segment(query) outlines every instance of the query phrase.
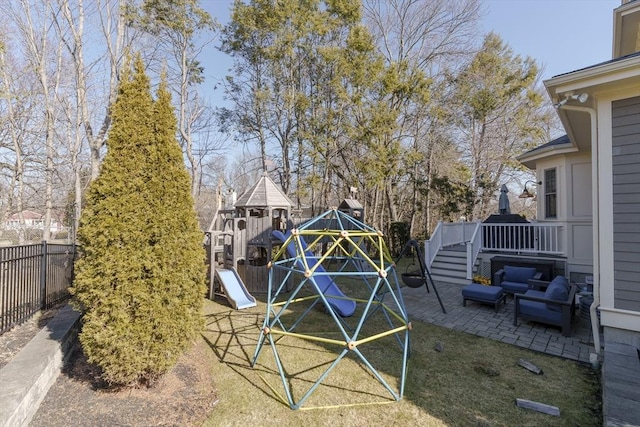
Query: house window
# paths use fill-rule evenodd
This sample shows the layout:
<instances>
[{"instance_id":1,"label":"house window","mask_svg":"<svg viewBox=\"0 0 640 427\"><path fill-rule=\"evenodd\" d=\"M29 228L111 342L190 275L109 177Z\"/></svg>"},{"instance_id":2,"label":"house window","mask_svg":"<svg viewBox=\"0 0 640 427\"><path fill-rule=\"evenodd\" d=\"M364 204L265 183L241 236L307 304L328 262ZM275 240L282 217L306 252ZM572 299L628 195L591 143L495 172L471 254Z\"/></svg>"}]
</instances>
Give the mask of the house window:
<instances>
[{"instance_id":1,"label":"house window","mask_svg":"<svg viewBox=\"0 0 640 427\"><path fill-rule=\"evenodd\" d=\"M545 218L557 218L557 192L556 169L549 169L544 171L544 189L545 211Z\"/></svg>"}]
</instances>

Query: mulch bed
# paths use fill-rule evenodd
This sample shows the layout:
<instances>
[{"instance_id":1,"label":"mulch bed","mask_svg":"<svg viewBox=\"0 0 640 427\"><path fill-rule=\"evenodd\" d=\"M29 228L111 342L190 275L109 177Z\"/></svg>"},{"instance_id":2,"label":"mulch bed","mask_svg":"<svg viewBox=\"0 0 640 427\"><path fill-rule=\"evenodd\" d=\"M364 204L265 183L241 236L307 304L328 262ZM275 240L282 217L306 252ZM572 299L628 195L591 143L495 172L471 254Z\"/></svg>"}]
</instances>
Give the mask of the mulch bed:
<instances>
[{"instance_id":1,"label":"mulch bed","mask_svg":"<svg viewBox=\"0 0 640 427\"><path fill-rule=\"evenodd\" d=\"M216 390L211 373L212 356L210 350L201 338L189 351L182 356L175 367L162 378L151 388L109 390L100 378L99 368L88 363L79 346L70 357L62 372L40 406L30 425L34 427L43 426L51 427L75 425L90 426L185 426L200 425L211 413L217 402Z\"/></svg>"}]
</instances>

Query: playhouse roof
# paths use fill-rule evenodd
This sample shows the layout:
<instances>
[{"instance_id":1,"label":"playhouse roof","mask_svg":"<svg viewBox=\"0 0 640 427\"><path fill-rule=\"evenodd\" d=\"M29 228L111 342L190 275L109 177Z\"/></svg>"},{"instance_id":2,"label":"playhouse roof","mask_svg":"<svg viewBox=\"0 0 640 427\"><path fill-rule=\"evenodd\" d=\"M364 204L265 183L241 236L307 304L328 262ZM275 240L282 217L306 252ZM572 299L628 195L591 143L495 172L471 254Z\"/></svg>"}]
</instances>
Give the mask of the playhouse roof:
<instances>
[{"instance_id":1,"label":"playhouse roof","mask_svg":"<svg viewBox=\"0 0 640 427\"><path fill-rule=\"evenodd\" d=\"M272 180L265 172L257 183L251 188L241 195L235 204L235 207L286 207L290 208L294 206L294 204L291 200Z\"/></svg>"},{"instance_id":2,"label":"playhouse roof","mask_svg":"<svg viewBox=\"0 0 640 427\"><path fill-rule=\"evenodd\" d=\"M357 200L355 199L345 198L338 207L338 209L363 209L363 208L362 204Z\"/></svg>"}]
</instances>

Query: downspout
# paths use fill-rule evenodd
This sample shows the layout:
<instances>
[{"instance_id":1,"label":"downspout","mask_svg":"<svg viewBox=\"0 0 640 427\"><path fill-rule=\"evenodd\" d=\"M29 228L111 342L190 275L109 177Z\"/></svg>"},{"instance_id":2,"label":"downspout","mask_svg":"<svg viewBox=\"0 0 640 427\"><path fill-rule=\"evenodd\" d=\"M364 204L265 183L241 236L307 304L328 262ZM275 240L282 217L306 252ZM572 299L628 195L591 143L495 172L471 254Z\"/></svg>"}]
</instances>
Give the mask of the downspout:
<instances>
[{"instance_id":1,"label":"downspout","mask_svg":"<svg viewBox=\"0 0 640 427\"><path fill-rule=\"evenodd\" d=\"M596 179L597 187L595 193L592 187L592 194L593 198L592 203L593 246L595 249L593 254L594 258L593 271L593 302L590 307L590 315L591 325L594 342L594 348L597 355L600 355L601 349L599 329L599 321L597 315L597 309L600 304L600 255L599 198L599 193L598 132L597 114L596 109L589 107L565 105L560 106L561 109L583 112L587 112L591 118L591 151L592 173L592 185L594 176Z\"/></svg>"}]
</instances>

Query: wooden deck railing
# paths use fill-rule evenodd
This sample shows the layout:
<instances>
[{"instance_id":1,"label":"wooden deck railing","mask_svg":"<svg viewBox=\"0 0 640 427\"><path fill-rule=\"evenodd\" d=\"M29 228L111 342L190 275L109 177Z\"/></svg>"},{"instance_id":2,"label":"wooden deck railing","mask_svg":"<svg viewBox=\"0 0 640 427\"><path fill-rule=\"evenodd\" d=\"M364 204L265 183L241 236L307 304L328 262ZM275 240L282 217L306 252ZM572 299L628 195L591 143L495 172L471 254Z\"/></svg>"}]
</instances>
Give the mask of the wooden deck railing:
<instances>
[{"instance_id":1,"label":"wooden deck railing","mask_svg":"<svg viewBox=\"0 0 640 427\"><path fill-rule=\"evenodd\" d=\"M482 250L497 250L502 252L525 253L534 253L560 255L563 254L564 250L561 234L562 224L538 223L508 224L493 224L482 224Z\"/></svg>"},{"instance_id":2,"label":"wooden deck railing","mask_svg":"<svg viewBox=\"0 0 640 427\"><path fill-rule=\"evenodd\" d=\"M555 255L564 255L565 247L562 236L562 224L548 223L491 223L471 222L447 223L439 222L430 239L425 242L425 260L427 267L431 266L439 250L448 246L463 244L467 245L467 278L472 279L472 269L478 255L482 251L494 251L504 253L513 253Z\"/></svg>"}]
</instances>

